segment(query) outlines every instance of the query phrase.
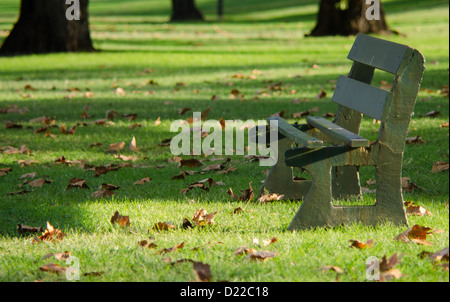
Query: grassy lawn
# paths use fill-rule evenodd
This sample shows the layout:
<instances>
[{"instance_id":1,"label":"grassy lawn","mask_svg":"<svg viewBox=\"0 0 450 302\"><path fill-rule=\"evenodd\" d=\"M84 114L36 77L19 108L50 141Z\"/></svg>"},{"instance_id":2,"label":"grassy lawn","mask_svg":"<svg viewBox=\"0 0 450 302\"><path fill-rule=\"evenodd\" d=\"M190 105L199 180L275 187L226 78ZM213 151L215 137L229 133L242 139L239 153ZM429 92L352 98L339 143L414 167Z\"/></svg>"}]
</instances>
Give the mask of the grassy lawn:
<instances>
[{"instance_id":1,"label":"grassy lawn","mask_svg":"<svg viewBox=\"0 0 450 302\"><path fill-rule=\"evenodd\" d=\"M384 1L389 25L402 34L383 38L415 47L425 55L427 66L408 135L421 137L422 143L406 144L402 173L418 186L411 192L404 192L404 200L423 207L432 214L422 216L408 215L409 225L429 226L434 232L426 238L429 245L401 242L393 239L408 228L389 225L374 227L354 225L331 229L291 232L285 231L302 202L288 201L260 204L255 198L250 202L233 200L227 192L230 187L236 194L252 185L256 196L268 168L241 156L196 156L204 162L200 168L178 167L168 146L158 146L162 141L176 135L169 128L174 120L191 118L193 113L209 109L208 120L262 120L283 110L288 121L304 123L306 118L294 119L290 114L316 108L314 116L336 111L337 106L331 102L334 82L340 74L348 73L351 63L345 58L355 37L304 38L314 25L319 1L258 0L225 1L225 22L216 21L214 0L198 0L198 6L205 13L206 23L169 24L170 0L138 0L122 1L92 0L90 6L91 35L99 52L89 53L40 55L0 58L0 108L20 108L0 115L0 169L12 168L10 172L0 174L0 281L66 281L65 275L46 272L38 269L48 263L69 264L45 255L67 251L79 259L82 281L196 281L192 263L168 264L168 260L190 259L210 265L213 281L248 282L335 281L337 272L320 270L325 266L336 266L343 269L338 281L366 281L366 262L368 258L404 254L396 267L402 275L396 282L424 282L449 281L448 271L417 255L424 251L435 253L449 245L448 171L432 172L433 163L449 160L448 103L449 59L449 1ZM17 232L17 224L46 228L46 221L66 234L62 241L33 243L34 235L22 235ZM6 37L17 17L19 1L2 0L0 4L0 42ZM183 229L183 218L191 220L199 208L214 214L214 224ZM224 162L227 157L231 159L225 166L237 169L227 174L210 171L188 175L182 180L171 180L183 170L200 171L207 166ZM243 247L278 253L265 261L253 261L234 252ZM196 188L182 195L180 191L192 183L207 178L223 182L207 191ZM378 127L369 119L364 119L360 135L375 140ZM120 186L113 196L100 197L91 196L104 183ZM116 211L130 219L130 226L118 226L109 221ZM374 178L373 168L361 169L361 185L371 188L367 181ZM363 249L350 248L349 240L373 241L372 247ZM87 188L65 188L74 177L86 180ZM118 169L97 176L90 168L110 165ZM393 80L388 74L376 73L374 83L380 85ZM154 229L157 222L170 222L175 228L168 230ZM45 125L34 118L46 116L55 123L40 131ZM108 152L111 143L126 143L118 153ZM144 240L156 243L156 248L141 247L138 243ZM29 183L41 178L52 181L35 187ZM363 203L373 203L376 195L367 192ZM139 151L132 151L128 146L134 136ZM19 149L24 144L29 151L14 153L8 146ZM61 129L76 126L73 134L62 134ZM115 112L114 119L105 124L98 122ZM133 161L116 158L118 154L136 157ZM270 91L269 86L279 82L282 90ZM152 180L143 184L133 184L146 176ZM22 128L6 128L8 120ZM173 251L165 250L185 242L184 246ZM275 237L277 241L265 246L263 242ZM316 98L322 88L327 94L322 98ZM233 89L240 91L237 97L230 96ZM184 114L178 113L184 107L192 109ZM238 207L245 209L236 215L232 213ZM55 161L63 155L67 163ZM35 177L22 175L36 171ZM8 194L24 190L25 194Z\"/></svg>"}]
</instances>

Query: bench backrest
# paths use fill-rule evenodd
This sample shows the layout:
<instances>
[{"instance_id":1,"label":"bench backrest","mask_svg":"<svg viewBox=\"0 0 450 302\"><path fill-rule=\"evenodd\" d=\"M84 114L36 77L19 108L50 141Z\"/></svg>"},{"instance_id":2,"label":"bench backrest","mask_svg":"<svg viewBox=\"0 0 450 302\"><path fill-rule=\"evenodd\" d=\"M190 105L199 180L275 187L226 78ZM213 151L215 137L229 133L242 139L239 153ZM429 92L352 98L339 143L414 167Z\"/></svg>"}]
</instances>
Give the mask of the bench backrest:
<instances>
[{"instance_id":1,"label":"bench backrest","mask_svg":"<svg viewBox=\"0 0 450 302\"><path fill-rule=\"evenodd\" d=\"M424 69L424 59L420 52L407 46L369 36L359 33L347 57L354 62L348 76L340 76L338 80L332 101L339 104L338 114L333 122L353 132L358 134L361 121L362 114L369 116L382 122L378 140L385 140L384 143L394 145L401 153L404 147L404 139L406 139L407 130L419 89ZM376 68L395 75L394 83L391 90L387 91L370 85Z\"/></svg>"}]
</instances>

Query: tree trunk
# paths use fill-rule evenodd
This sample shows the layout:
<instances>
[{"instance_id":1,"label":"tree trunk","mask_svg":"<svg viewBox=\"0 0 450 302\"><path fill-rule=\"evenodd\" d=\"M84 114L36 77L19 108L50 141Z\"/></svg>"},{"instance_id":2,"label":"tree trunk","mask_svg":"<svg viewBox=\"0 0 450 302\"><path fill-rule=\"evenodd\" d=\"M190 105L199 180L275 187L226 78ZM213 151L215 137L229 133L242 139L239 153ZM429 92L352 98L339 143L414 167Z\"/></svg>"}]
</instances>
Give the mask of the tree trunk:
<instances>
[{"instance_id":1,"label":"tree trunk","mask_svg":"<svg viewBox=\"0 0 450 302\"><path fill-rule=\"evenodd\" d=\"M80 0L79 20L73 20L69 21L66 16L66 10L73 5L66 5L64 0L47 0L43 1L29 0L22 0L19 19L6 39L0 49L0 55L8 55L31 54L58 52L94 51L89 31L88 14L88 0Z\"/></svg>"},{"instance_id":2,"label":"tree trunk","mask_svg":"<svg viewBox=\"0 0 450 302\"><path fill-rule=\"evenodd\" d=\"M195 0L172 0L172 12L171 21L185 21L194 20L203 21L204 19L202 14L195 5Z\"/></svg>"},{"instance_id":3,"label":"tree trunk","mask_svg":"<svg viewBox=\"0 0 450 302\"><path fill-rule=\"evenodd\" d=\"M347 0L320 0L319 12L317 18L317 24L308 36L350 35L354 35L358 33L368 33L385 34L398 33L391 30L386 23L384 10L380 1L379 10L379 20L376 19L370 20L366 17L367 12L373 12L375 6L369 4L365 4L365 0L348 0L348 4L347 7L342 8L342 3Z\"/></svg>"}]
</instances>

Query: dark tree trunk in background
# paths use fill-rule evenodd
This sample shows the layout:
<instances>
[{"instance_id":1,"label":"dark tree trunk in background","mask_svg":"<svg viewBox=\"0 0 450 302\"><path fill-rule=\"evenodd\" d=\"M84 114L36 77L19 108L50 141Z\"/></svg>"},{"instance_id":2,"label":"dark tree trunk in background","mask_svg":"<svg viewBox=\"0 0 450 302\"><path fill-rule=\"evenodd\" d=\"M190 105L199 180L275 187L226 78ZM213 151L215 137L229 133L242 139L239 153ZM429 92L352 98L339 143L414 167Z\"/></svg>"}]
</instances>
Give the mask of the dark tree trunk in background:
<instances>
[{"instance_id":1,"label":"dark tree trunk in background","mask_svg":"<svg viewBox=\"0 0 450 302\"><path fill-rule=\"evenodd\" d=\"M202 14L195 5L195 1L193 0L172 0L172 12L171 21L186 21L190 20L197 21L195 20L202 21L204 20Z\"/></svg>"},{"instance_id":2,"label":"dark tree trunk in background","mask_svg":"<svg viewBox=\"0 0 450 302\"><path fill-rule=\"evenodd\" d=\"M345 9L341 9L341 2L346 0L321 0L319 8L319 12L317 18L317 25L308 36L350 35L354 35L358 33L369 33L384 34L397 33L391 30L386 23L384 10L380 1L379 20L368 20L366 17L366 11L373 5L367 4L365 0L348 0L348 4Z\"/></svg>"},{"instance_id":3,"label":"dark tree trunk in background","mask_svg":"<svg viewBox=\"0 0 450 302\"><path fill-rule=\"evenodd\" d=\"M0 49L0 55L38 54L39 53L62 52L95 51L94 50L90 36L88 20L88 0L80 0L80 20L73 20L69 21L66 17L66 10L72 5L66 5L64 0L47 0L43 1L29 0L22 0L19 19L6 39Z\"/></svg>"}]
</instances>

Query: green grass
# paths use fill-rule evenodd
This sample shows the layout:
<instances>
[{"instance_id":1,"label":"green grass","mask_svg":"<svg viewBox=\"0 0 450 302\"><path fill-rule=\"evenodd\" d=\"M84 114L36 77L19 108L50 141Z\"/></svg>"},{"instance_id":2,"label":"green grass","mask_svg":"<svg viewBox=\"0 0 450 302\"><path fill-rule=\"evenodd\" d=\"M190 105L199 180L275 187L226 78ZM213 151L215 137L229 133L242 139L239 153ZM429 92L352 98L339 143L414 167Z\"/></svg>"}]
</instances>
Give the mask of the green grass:
<instances>
[{"instance_id":1,"label":"green grass","mask_svg":"<svg viewBox=\"0 0 450 302\"><path fill-rule=\"evenodd\" d=\"M422 251L437 251L449 245L448 172L431 173L433 162L449 160L448 128L439 127L448 120L448 98L438 93L448 82L449 59L448 2L444 1L385 1L388 23L403 35L385 38L420 49L427 60L427 67L408 136L421 136L426 143L406 145L402 173L422 188L404 194L404 199L426 208L432 216L409 216L409 225L420 224L444 231L428 238L432 246L408 244L392 240L406 228L387 225L371 228L359 225L290 233L286 230L301 202L286 201L263 205L253 202L246 204L232 200L226 192L230 186L235 193L248 188L249 181L257 193L266 168L234 155L230 164L238 170L225 175L208 172L202 175L187 176L186 180L170 180L180 170L176 164L166 162L171 155L169 148L156 146L161 140L175 136L170 131L170 122L210 108L208 119L262 120L283 109L291 122L290 114L319 106L318 115L337 110L331 100L333 80L349 71L350 62L345 58L355 37L304 38L314 25L317 1L243 1L225 1L225 22L215 21L215 0L197 1L207 18L205 23L167 23L170 12L170 1L92 1L90 5L92 37L100 53L54 54L0 58L0 108L12 105L29 108L27 113L0 114L1 125L9 120L23 125L23 129L0 129L0 147L27 145L32 155L0 153L0 167L12 167L12 172L0 177L0 281L66 281L65 276L40 272L39 267L56 259L41 259L44 255L68 250L80 260L81 273L104 271L101 276L81 276L81 281L195 281L191 264L170 265L160 260L169 256L174 260L186 258L210 264L214 281L335 281L335 273L319 271L322 266L335 265L344 269L339 281L365 281L365 261L370 256L390 256L396 252L404 255L398 267L403 275L398 281L429 282L449 280L448 272L435 267L430 261L416 257ZM94 165L122 162L105 151L110 143L126 142L123 154L138 156L133 168L125 167L97 177L77 165L69 166L53 162L60 156ZM62 135L57 128L50 128L56 139L32 133L42 125L29 120L44 115L55 117L57 126L64 124L69 128L79 122L88 122L103 118L109 109L119 113L111 126L79 125L74 135ZM45 227L46 220L68 235L60 242L37 244L15 232L17 224ZM24 195L6 196L24 182L20 175L37 171L37 177L48 176L53 182ZM18 1L7 0L0 3L0 41L4 39L17 17ZM191 219L199 208L215 213L215 225L201 229L185 230L181 226L184 217ZM261 250L276 251L279 255L263 263L249 261L233 252L243 245ZM195 189L185 195L178 192L189 184L208 177L227 185L211 187L210 192ZM121 186L114 197L100 199L90 196L103 182ZM253 99L255 93L270 86L268 81L283 82L283 93ZM110 219L115 211L130 216L131 225L126 229L111 224ZM64 190L72 177L86 178L89 189ZM363 121L361 136L376 140L376 126L368 119ZM372 248L357 251L348 247L351 239L376 242ZM176 230L159 232L152 230L154 223L171 220ZM265 247L254 246L252 238L269 239L275 235L278 241ZM140 248L137 241L146 240L153 236L158 247L154 250ZM156 255L156 251L173 246L185 241L185 247L173 253ZM374 177L373 168L361 170L361 184ZM233 78L235 74L251 75L254 69L261 71L254 80ZM127 145L135 135L140 152L130 152ZM231 89L239 89L245 100L229 98ZM380 72L374 79L375 84L393 79ZM152 177L152 182L139 186L132 183L144 177ZM37 164L21 167L18 160L35 159ZM92 117L86 120L80 117L87 103ZM138 113L135 122L121 117L123 113ZM364 203L374 203L374 193L364 196ZM245 212L235 215L229 214L236 208L246 206ZM182 116L176 112L184 106L193 110ZM322 87L328 94L323 100L316 98ZM115 95L115 87L124 88L125 96ZM215 242L223 243L204 249L192 249ZM423 116L433 110L441 111L437 117ZM294 99L308 98L309 102L293 104ZM141 127L130 130L128 126L139 122ZM175 89L178 82L186 83L179 90ZM93 92L93 98L85 97L87 91ZM100 142L102 146L90 147L94 142ZM155 127L158 116L163 123ZM148 85L151 79L159 85ZM35 90L24 90L30 84ZM82 91L66 91L75 87ZM211 101L213 94L220 100Z\"/></svg>"}]
</instances>

